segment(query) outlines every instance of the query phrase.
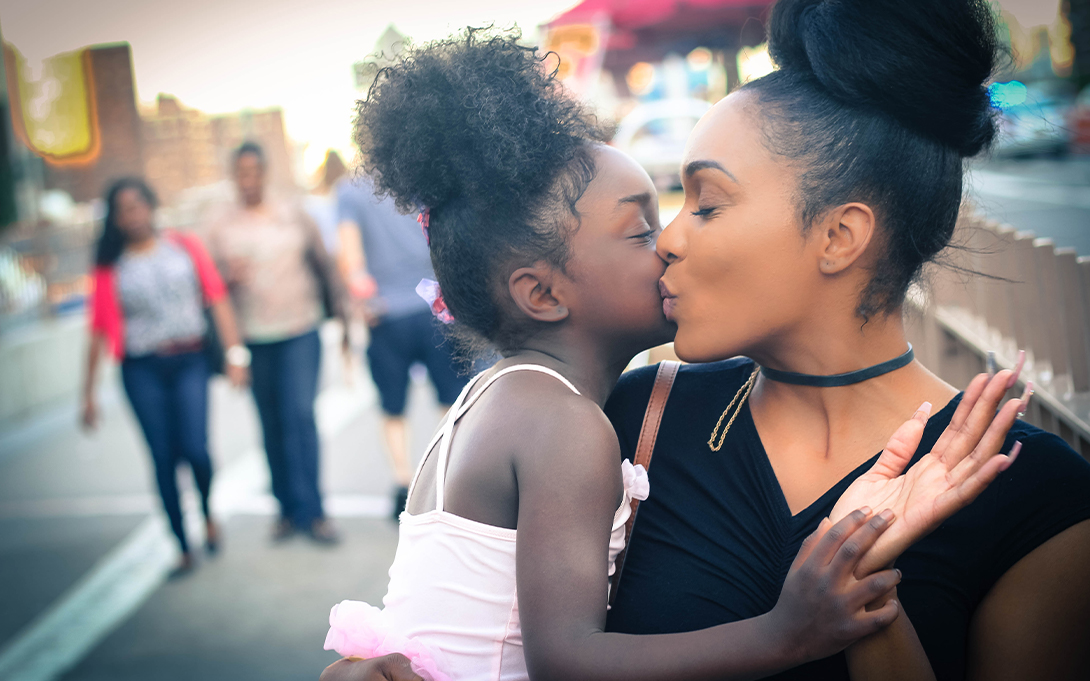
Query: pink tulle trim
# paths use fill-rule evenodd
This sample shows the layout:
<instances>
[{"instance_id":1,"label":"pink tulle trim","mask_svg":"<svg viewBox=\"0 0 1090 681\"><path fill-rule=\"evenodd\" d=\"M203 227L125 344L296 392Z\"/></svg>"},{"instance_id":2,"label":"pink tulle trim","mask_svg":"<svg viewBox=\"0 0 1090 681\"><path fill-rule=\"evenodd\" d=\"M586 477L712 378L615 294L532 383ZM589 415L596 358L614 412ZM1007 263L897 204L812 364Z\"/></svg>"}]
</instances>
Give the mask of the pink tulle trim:
<instances>
[{"instance_id":1,"label":"pink tulle trim","mask_svg":"<svg viewBox=\"0 0 1090 681\"><path fill-rule=\"evenodd\" d=\"M410 660L413 671L428 681L452 681L450 677L440 670L441 653L431 649L421 642L391 631L380 609L363 602L345 600L334 606L330 613L330 627L323 649L332 650L345 657L372 658L400 652Z\"/></svg>"}]
</instances>

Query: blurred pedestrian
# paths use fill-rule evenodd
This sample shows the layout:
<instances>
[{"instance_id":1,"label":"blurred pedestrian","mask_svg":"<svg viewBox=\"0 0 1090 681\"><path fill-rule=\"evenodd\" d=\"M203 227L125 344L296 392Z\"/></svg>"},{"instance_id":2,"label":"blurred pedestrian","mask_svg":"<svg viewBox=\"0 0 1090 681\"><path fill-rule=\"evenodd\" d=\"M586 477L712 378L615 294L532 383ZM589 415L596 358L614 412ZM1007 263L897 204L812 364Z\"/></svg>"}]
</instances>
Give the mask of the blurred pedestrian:
<instances>
[{"instance_id":1,"label":"blurred pedestrian","mask_svg":"<svg viewBox=\"0 0 1090 681\"><path fill-rule=\"evenodd\" d=\"M326 152L324 161L318 172L319 180L317 185L304 199L303 205L307 213L317 224L327 251L333 257L339 251L337 189L340 182L346 178L347 169L339 154L331 149Z\"/></svg>"},{"instance_id":2,"label":"blurred pedestrian","mask_svg":"<svg viewBox=\"0 0 1090 681\"><path fill-rule=\"evenodd\" d=\"M366 296L363 306L365 320L370 328L369 346L366 352L372 378L379 392L383 414L383 431L395 478L393 517L398 517L404 508L411 476L410 441L407 422L404 416L411 368L415 362L425 365L440 402L446 409L456 400L467 379L458 372L452 350L429 306L415 291L422 280L434 278L428 244L416 219L399 213L391 198L378 198L366 177L356 181L342 183L338 190L341 243L341 262L354 296Z\"/></svg>"},{"instance_id":3,"label":"blurred pedestrian","mask_svg":"<svg viewBox=\"0 0 1090 681\"><path fill-rule=\"evenodd\" d=\"M272 531L274 540L284 540L298 530L323 543L337 542L337 532L325 516L319 486L319 443L314 408L318 385L321 350L318 328L325 316L343 316L342 287L336 269L325 248L317 226L299 205L265 196L266 162L262 148L250 141L239 147L232 158L239 201L210 222L209 245L216 260L222 263L230 294L238 312L243 335L252 355L252 390L260 417L273 491L281 511Z\"/></svg>"},{"instance_id":4,"label":"blurred pedestrian","mask_svg":"<svg viewBox=\"0 0 1090 681\"><path fill-rule=\"evenodd\" d=\"M94 388L97 365L104 348L120 361L124 389L146 439L153 459L159 492L182 555L176 574L189 571L195 564L184 530L176 476L178 462L188 461L200 494L206 529L206 549L212 554L218 549L219 531L208 508L212 469L207 443L207 426L209 366L205 344L208 323L203 311L208 308L220 342L227 347L225 373L236 387L248 383L248 353L240 344L235 319L222 280L204 246L196 237L171 231L158 232L154 226L155 195L143 180L127 177L112 184L105 198L107 212L98 245L93 275L94 287L90 303L91 333L83 398L82 421L89 430L97 426L98 414Z\"/></svg>"}]
</instances>

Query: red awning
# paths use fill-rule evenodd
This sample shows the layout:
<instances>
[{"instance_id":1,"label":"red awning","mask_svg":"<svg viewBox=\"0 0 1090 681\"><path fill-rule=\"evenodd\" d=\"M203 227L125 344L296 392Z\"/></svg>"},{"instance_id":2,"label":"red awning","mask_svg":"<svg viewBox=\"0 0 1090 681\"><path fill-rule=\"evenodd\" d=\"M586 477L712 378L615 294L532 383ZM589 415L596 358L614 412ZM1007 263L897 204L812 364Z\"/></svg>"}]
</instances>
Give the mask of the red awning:
<instances>
[{"instance_id":1,"label":"red awning","mask_svg":"<svg viewBox=\"0 0 1090 681\"><path fill-rule=\"evenodd\" d=\"M674 25L690 24L695 27L703 27L708 19L718 17L724 21L752 16L747 10L764 8L772 4L773 0L586 0L555 18L548 24L552 26L590 22L606 15L615 29L632 30L667 23Z\"/></svg>"},{"instance_id":2,"label":"red awning","mask_svg":"<svg viewBox=\"0 0 1090 681\"><path fill-rule=\"evenodd\" d=\"M612 69L624 68L638 60L654 60L671 51L684 51L700 45L715 49L735 49L760 43L764 38L763 19L774 0L586 0L551 20L547 26L554 28L565 25L606 22L610 27L605 66Z\"/></svg>"}]
</instances>

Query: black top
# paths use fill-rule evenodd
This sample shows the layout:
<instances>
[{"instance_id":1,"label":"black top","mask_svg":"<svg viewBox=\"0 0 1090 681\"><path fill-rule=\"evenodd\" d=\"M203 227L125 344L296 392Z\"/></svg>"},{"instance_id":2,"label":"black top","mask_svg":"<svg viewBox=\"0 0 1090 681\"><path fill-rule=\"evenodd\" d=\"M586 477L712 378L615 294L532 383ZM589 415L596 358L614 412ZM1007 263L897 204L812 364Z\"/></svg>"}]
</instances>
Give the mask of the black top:
<instances>
[{"instance_id":1,"label":"black top","mask_svg":"<svg viewBox=\"0 0 1090 681\"><path fill-rule=\"evenodd\" d=\"M750 360L737 359L710 364L685 366L680 370L665 410L649 472L650 498L641 503L617 598L608 617L607 630L625 633L648 634L690 631L761 615L774 607L789 568L803 541L830 512L843 491L877 459L877 454L793 517L760 441L747 404L742 408L720 452L711 452L706 442L721 413L755 367ZM1019 459L972 503L903 554L896 564L904 573L897 595L911 619L939 679L963 679L969 626L974 610L1000 576L1044 541L1090 516L1090 464L1057 437L1018 420L1001 451L1007 451L1016 438L1024 443ZM654 379L655 366L624 374L606 406L626 458L632 457ZM778 679L849 679L843 653L776 675ZM949 422L961 395L931 417L913 463L928 452Z\"/></svg>"}]
</instances>

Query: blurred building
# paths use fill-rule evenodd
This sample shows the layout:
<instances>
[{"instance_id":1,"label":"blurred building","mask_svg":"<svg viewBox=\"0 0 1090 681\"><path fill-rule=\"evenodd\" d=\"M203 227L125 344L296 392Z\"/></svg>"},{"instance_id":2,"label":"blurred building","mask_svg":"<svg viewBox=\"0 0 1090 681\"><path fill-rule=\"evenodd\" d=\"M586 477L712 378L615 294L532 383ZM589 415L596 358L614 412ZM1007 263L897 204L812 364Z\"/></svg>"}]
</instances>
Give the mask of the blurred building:
<instances>
[{"instance_id":1,"label":"blurred building","mask_svg":"<svg viewBox=\"0 0 1090 681\"><path fill-rule=\"evenodd\" d=\"M210 120L198 111L184 108L175 97L159 94L155 110L143 112L143 135L146 153L145 171L147 179L154 187L164 202L168 203L181 191L189 187L211 184L223 178L223 169L212 136Z\"/></svg>"},{"instance_id":2,"label":"blurred building","mask_svg":"<svg viewBox=\"0 0 1090 681\"><path fill-rule=\"evenodd\" d=\"M95 46L47 59L40 73L32 74L19 52L5 44L5 66L15 138L44 162L42 190L63 190L79 203L100 197L110 181L125 175L145 176L167 205L185 190L229 180L231 152L246 139L263 145L269 162L270 185L285 191L293 187L292 167L280 109L210 115L184 107L175 97L159 95L155 108L142 112L138 109L129 44Z\"/></svg>"},{"instance_id":3,"label":"blurred building","mask_svg":"<svg viewBox=\"0 0 1090 681\"><path fill-rule=\"evenodd\" d=\"M125 175L138 175L143 172L144 156L140 117L137 110L130 47L126 44L93 47L72 55L59 55L57 59L68 58L83 71L61 81L59 75L45 76L62 84L62 91L52 100L42 116L44 107L25 96L30 88L20 72L21 60L9 47L6 60L9 90L13 95L12 113L16 136L33 151L45 158L44 188L63 190L79 203L100 196L109 178ZM53 138L48 128L51 124L87 128L87 140L81 147L50 148L42 144ZM63 86L82 78L86 108L73 110L72 102L67 101Z\"/></svg>"},{"instance_id":4,"label":"blurred building","mask_svg":"<svg viewBox=\"0 0 1090 681\"><path fill-rule=\"evenodd\" d=\"M143 129L146 161L145 166L146 177L165 203L170 204L187 189L209 185L229 179L231 171L230 163L234 149L247 140L256 142L264 148L269 164L270 184L282 190L290 190L293 186L290 160L281 110L275 109L218 115L210 115L185 107L174 97L160 93L155 109L143 113Z\"/></svg>"}]
</instances>

